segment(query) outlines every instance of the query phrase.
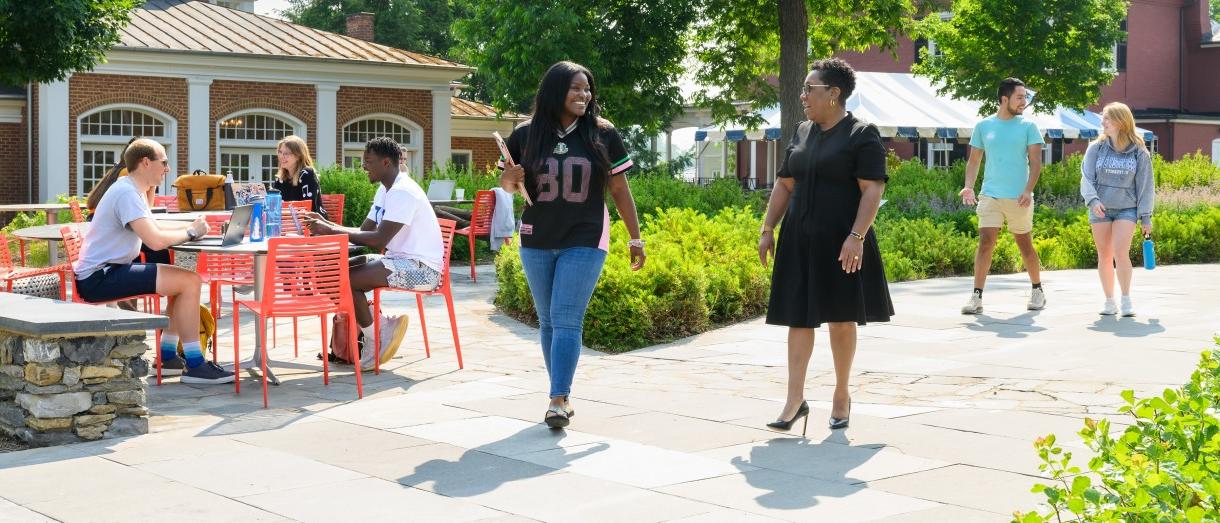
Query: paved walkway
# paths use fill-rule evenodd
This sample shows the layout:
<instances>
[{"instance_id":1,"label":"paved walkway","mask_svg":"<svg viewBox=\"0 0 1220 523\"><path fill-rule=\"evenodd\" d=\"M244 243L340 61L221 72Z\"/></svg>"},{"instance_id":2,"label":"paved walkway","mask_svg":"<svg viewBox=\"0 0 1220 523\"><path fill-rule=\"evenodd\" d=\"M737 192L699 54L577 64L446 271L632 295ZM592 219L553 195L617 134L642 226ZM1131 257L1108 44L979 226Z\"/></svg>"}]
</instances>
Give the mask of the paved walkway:
<instances>
[{"instance_id":1,"label":"paved walkway","mask_svg":"<svg viewBox=\"0 0 1220 523\"><path fill-rule=\"evenodd\" d=\"M611 521L1006 521L1014 509L1029 509L1038 499L1028 492L1038 472L1031 440L1050 431L1074 447L1082 417L1115 416L1120 390L1131 387L1144 394L1184 382L1220 322L1214 298L1220 291L1220 265L1164 267L1136 275L1137 318L1098 318L1100 302L1094 271L1046 272L1049 308L1036 314L1023 309L1029 286L1023 275L993 277L986 294L986 315L970 318L956 313L970 286L962 277L893 285L897 316L891 324L863 327L853 382L854 411L850 430L830 432L825 427L833 378L824 332L819 334L807 394L814 409L807 439L763 429L778 413L784 391L785 331L756 320L621 356L585 352L576 380L573 425L564 433L540 426L547 386L533 330L494 311L491 267L483 267L479 284L457 280L465 370L457 370L440 300L428 306L434 357L424 360L416 322L387 374L366 377L366 398L355 402L354 380L344 372L325 388L316 369L317 321L304 322L300 359L278 367L287 382L271 391L272 409L263 409L257 383L247 380L239 397L228 387L194 387L172 381L150 389L153 435L0 455L0 521L125 521L161 517L206 521L459 521L598 520ZM291 358L291 327L281 324L278 356ZM397 302L399 310L415 310L411 302Z\"/></svg>"}]
</instances>

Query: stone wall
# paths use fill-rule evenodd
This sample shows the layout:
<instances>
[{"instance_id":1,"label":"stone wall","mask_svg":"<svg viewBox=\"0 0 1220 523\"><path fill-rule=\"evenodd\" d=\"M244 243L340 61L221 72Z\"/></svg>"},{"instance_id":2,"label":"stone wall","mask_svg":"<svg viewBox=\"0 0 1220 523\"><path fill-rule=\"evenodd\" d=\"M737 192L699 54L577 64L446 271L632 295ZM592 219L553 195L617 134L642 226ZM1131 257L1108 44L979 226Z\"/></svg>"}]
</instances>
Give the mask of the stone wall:
<instances>
[{"instance_id":1,"label":"stone wall","mask_svg":"<svg viewBox=\"0 0 1220 523\"><path fill-rule=\"evenodd\" d=\"M62 338L38 338L0 331L0 432L18 438L32 446L58 445L83 441L143 434L148 433L148 413L143 378L149 374L149 362L142 357L148 348L144 333Z\"/></svg>"}]
</instances>

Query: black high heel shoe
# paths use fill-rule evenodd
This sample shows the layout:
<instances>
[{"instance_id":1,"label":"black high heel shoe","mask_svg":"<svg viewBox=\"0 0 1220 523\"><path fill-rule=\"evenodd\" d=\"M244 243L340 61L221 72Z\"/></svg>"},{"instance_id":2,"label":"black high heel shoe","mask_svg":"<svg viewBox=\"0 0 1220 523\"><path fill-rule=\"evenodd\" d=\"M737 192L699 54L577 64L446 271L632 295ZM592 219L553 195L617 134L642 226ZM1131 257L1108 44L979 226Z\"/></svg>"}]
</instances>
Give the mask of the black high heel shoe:
<instances>
[{"instance_id":1,"label":"black high heel shoe","mask_svg":"<svg viewBox=\"0 0 1220 523\"><path fill-rule=\"evenodd\" d=\"M849 398L848 416L842 418L838 418L831 416L829 419L829 429L832 430L843 429L848 428L849 424L851 408L851 399Z\"/></svg>"},{"instance_id":2,"label":"black high heel shoe","mask_svg":"<svg viewBox=\"0 0 1220 523\"><path fill-rule=\"evenodd\" d=\"M804 437L807 431L808 417L810 410L806 401L802 401L801 404L793 418L787 421L779 420L767 424L767 426L773 429L785 431L790 430L793 424L799 419L803 417L805 419L801 437Z\"/></svg>"}]
</instances>

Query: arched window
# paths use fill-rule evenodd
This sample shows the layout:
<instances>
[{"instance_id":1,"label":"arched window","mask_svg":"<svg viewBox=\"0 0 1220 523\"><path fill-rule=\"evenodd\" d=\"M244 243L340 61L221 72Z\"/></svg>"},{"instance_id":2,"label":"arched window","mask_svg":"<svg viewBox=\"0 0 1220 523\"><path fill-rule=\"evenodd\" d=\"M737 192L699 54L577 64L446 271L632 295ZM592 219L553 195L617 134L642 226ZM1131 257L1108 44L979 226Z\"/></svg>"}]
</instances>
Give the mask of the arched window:
<instances>
[{"instance_id":1,"label":"arched window","mask_svg":"<svg viewBox=\"0 0 1220 523\"><path fill-rule=\"evenodd\" d=\"M422 128L410 121L397 116L386 114L376 114L365 116L344 125L342 134L343 150L343 166L350 168L359 167L366 142L373 138L385 136L394 139L402 148L406 164L416 176L421 175L423 166L422 145Z\"/></svg>"},{"instance_id":2,"label":"arched window","mask_svg":"<svg viewBox=\"0 0 1220 523\"><path fill-rule=\"evenodd\" d=\"M87 195L112 166L119 161L124 147L132 137L143 137L157 141L165 147L172 174L167 176L166 187L162 187L162 194L173 181L176 164L174 146L176 134L176 122L167 115L150 108L138 106L103 106L79 116L78 123L77 195Z\"/></svg>"},{"instance_id":3,"label":"arched window","mask_svg":"<svg viewBox=\"0 0 1220 523\"><path fill-rule=\"evenodd\" d=\"M287 135L295 135L305 138L306 127L304 123L284 113L268 110L251 110L227 116L217 121L217 157L220 174L230 174L235 182L256 182L270 183L278 168L278 159L276 155L276 144Z\"/></svg>"}]
</instances>

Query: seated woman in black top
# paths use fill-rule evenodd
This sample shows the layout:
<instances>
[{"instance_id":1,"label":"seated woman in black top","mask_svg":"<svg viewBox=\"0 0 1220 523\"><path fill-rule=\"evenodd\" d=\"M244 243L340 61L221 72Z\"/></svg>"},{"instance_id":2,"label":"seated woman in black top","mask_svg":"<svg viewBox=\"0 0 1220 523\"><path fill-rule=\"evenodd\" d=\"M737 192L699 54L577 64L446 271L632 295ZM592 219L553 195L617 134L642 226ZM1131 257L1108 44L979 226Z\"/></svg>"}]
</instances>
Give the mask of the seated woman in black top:
<instances>
[{"instance_id":1,"label":"seated woman in black top","mask_svg":"<svg viewBox=\"0 0 1220 523\"><path fill-rule=\"evenodd\" d=\"M308 147L304 140L294 135L288 135L277 144L277 151L279 171L271 186L280 192L283 201L313 201L313 211L325 218L330 219L322 203L319 182Z\"/></svg>"}]
</instances>

